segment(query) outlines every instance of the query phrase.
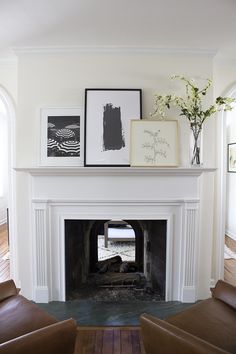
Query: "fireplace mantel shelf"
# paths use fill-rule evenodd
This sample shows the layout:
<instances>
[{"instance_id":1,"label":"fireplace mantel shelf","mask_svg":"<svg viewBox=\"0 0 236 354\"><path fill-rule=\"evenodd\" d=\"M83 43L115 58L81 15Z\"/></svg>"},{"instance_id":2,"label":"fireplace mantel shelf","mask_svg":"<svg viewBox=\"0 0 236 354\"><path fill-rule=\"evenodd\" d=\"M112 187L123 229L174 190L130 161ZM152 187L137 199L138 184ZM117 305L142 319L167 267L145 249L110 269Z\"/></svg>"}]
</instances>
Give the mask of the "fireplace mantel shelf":
<instances>
[{"instance_id":1,"label":"fireplace mantel shelf","mask_svg":"<svg viewBox=\"0 0 236 354\"><path fill-rule=\"evenodd\" d=\"M154 168L132 167L67 167L57 167L42 166L38 167L18 167L14 169L18 172L23 172L28 173L33 176L38 176L42 175L49 176L77 176L82 175L91 176L95 175L106 176L199 176L205 172L215 172L217 168L211 167L189 167L167 168Z\"/></svg>"}]
</instances>

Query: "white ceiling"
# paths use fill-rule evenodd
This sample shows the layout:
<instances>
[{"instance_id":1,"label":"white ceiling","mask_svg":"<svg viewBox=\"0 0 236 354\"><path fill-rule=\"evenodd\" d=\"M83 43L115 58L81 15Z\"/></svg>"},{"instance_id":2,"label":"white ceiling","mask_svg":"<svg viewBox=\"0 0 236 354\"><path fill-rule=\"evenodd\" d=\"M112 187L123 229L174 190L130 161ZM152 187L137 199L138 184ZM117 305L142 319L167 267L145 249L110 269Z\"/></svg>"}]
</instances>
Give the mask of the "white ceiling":
<instances>
[{"instance_id":1,"label":"white ceiling","mask_svg":"<svg viewBox=\"0 0 236 354\"><path fill-rule=\"evenodd\" d=\"M236 51L236 0L0 0L0 50L4 51L12 47L29 47L70 46L124 46L178 48L217 50L229 50Z\"/></svg>"}]
</instances>

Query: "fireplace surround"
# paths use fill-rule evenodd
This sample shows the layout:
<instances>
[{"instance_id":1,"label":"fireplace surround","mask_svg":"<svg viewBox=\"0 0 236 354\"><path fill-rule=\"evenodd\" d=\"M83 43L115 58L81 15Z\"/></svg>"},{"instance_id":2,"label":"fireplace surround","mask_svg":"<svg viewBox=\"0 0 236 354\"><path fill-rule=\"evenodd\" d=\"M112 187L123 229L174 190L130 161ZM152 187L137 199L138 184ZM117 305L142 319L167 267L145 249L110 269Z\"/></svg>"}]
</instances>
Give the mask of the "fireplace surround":
<instances>
[{"instance_id":1,"label":"fireplace surround","mask_svg":"<svg viewBox=\"0 0 236 354\"><path fill-rule=\"evenodd\" d=\"M199 245L201 238L199 232L202 226L203 218L201 217L203 210L201 186L202 176L211 174L216 170L209 168L141 168L111 167L101 168L91 167L87 168L81 167L37 167L33 168L20 168L16 170L21 173L27 174L31 181L30 203L31 209L29 216L32 226L32 252L30 256L33 275L32 289L33 299L37 302L46 302L54 300L66 301L65 258L65 220L166 220L166 276L165 301L176 300L186 302L194 302L198 297L201 282L210 283L210 279L203 279L199 282L199 270L202 260L199 251Z\"/></svg>"}]
</instances>

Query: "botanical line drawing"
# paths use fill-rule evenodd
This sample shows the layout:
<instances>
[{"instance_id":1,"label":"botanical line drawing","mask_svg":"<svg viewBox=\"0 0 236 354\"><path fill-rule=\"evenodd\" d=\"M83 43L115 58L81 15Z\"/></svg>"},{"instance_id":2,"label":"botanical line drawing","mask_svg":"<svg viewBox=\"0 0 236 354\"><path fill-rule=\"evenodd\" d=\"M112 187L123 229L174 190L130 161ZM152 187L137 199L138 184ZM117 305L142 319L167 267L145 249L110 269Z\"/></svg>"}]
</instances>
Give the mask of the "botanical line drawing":
<instances>
[{"instance_id":1,"label":"botanical line drawing","mask_svg":"<svg viewBox=\"0 0 236 354\"><path fill-rule=\"evenodd\" d=\"M145 154L144 158L146 162L154 165L154 164L158 163L158 158L161 157L165 159L167 159L168 151L169 148L170 150L170 145L167 141L162 135L161 137L161 133L160 129L156 131L153 131L145 129L144 132L146 135L148 140L142 144L142 149L147 150L143 153Z\"/></svg>"}]
</instances>

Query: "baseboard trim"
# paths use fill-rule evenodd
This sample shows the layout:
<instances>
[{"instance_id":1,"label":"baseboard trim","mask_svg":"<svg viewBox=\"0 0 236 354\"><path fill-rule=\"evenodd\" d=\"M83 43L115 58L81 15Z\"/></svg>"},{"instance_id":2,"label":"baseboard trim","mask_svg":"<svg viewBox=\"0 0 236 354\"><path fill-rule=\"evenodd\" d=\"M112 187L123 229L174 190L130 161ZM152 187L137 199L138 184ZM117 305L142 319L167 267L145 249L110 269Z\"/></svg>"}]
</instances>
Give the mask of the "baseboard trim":
<instances>
[{"instance_id":1,"label":"baseboard trim","mask_svg":"<svg viewBox=\"0 0 236 354\"><path fill-rule=\"evenodd\" d=\"M214 288L216 283L216 280L213 278L211 278L210 283L210 288Z\"/></svg>"},{"instance_id":2,"label":"baseboard trim","mask_svg":"<svg viewBox=\"0 0 236 354\"><path fill-rule=\"evenodd\" d=\"M48 303L49 301L49 294L48 287L44 286L40 286L42 287L35 287L35 291L34 292L35 296L34 297L34 301L37 303Z\"/></svg>"},{"instance_id":3,"label":"baseboard trim","mask_svg":"<svg viewBox=\"0 0 236 354\"><path fill-rule=\"evenodd\" d=\"M194 303L196 300L196 290L195 286L186 286L183 288L182 301L184 303Z\"/></svg>"}]
</instances>

